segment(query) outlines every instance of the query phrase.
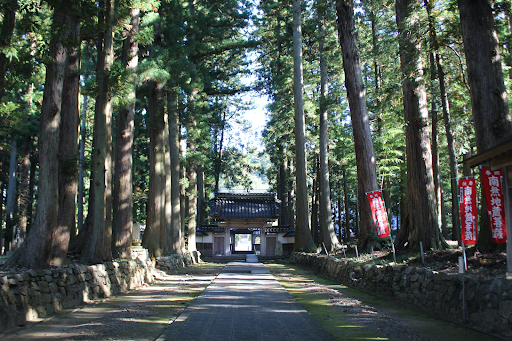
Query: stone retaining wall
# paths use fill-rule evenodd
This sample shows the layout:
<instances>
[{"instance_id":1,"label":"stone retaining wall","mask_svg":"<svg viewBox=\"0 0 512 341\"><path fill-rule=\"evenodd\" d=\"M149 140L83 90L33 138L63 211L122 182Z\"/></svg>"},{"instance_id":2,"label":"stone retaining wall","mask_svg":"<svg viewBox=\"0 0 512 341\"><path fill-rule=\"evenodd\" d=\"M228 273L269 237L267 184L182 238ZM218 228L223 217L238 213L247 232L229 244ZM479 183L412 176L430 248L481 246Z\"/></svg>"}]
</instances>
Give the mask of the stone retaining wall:
<instances>
[{"instance_id":1,"label":"stone retaining wall","mask_svg":"<svg viewBox=\"0 0 512 341\"><path fill-rule=\"evenodd\" d=\"M43 317L66 308L71 308L95 299L106 298L124 292L135 289L147 283L153 283L155 268L152 261L148 256L147 250L141 249L134 253L135 260L127 261L111 262L89 266L77 266L65 268L57 268L41 270L32 270L0 277L0 331L11 327L23 325L28 321ZM186 253L181 255L175 255L160 258L156 263L174 264L178 267L186 266L198 262L199 254ZM172 259L171 263L165 259Z\"/></svg>"},{"instance_id":2,"label":"stone retaining wall","mask_svg":"<svg viewBox=\"0 0 512 341\"><path fill-rule=\"evenodd\" d=\"M164 257L160 257L156 259L156 268L161 269L159 270L167 271L190 266L197 263L201 262L200 255L202 254L198 251L193 251L180 254L173 254L169 256Z\"/></svg>"},{"instance_id":3,"label":"stone retaining wall","mask_svg":"<svg viewBox=\"0 0 512 341\"><path fill-rule=\"evenodd\" d=\"M412 304L453 321L462 323L462 275L439 273L428 269L409 266L386 266L370 264L362 265L342 259L320 255L301 253L293 253L291 259L294 263L311 268L321 274L330 276L344 284L352 287L361 288L366 291L384 295ZM480 278L465 275L464 280L466 307L466 322L476 328L491 333L508 338L512 337L512 281L504 278Z\"/></svg>"}]
</instances>

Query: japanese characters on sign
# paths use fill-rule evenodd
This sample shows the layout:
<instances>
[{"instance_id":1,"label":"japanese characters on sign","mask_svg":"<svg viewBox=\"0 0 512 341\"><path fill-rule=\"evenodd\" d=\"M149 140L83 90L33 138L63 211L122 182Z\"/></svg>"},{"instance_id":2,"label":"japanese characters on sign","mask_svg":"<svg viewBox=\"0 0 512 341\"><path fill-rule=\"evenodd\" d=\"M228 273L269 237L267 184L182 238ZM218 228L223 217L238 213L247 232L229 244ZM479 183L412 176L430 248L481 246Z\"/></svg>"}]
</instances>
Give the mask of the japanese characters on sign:
<instances>
[{"instance_id":1,"label":"japanese characters on sign","mask_svg":"<svg viewBox=\"0 0 512 341\"><path fill-rule=\"evenodd\" d=\"M494 243L506 243L507 238L506 231L505 211L504 206L504 200L502 192L502 171L492 171L487 167L480 167L485 196L491 229L491 238Z\"/></svg>"},{"instance_id":2,"label":"japanese characters on sign","mask_svg":"<svg viewBox=\"0 0 512 341\"><path fill-rule=\"evenodd\" d=\"M468 245L477 245L477 232L476 217L477 213L476 192L476 182L474 178L465 178L463 179L459 179L459 186L460 194L459 198L460 204L461 230L461 236L463 244Z\"/></svg>"},{"instance_id":3,"label":"japanese characters on sign","mask_svg":"<svg viewBox=\"0 0 512 341\"><path fill-rule=\"evenodd\" d=\"M373 192L367 193L367 195L370 205L374 222L376 227L377 236L380 238L389 237L390 233L389 232L389 227L388 223L387 214L383 200L380 191Z\"/></svg>"}]
</instances>

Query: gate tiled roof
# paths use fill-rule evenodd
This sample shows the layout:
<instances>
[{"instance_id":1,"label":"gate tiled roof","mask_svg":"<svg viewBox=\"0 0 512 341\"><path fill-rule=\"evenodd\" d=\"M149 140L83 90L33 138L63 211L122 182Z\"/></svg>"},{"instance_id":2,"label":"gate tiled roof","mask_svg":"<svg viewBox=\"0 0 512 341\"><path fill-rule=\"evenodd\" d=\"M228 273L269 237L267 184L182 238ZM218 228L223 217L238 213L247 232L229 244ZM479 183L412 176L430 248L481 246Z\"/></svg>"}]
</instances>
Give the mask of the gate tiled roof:
<instances>
[{"instance_id":1,"label":"gate tiled roof","mask_svg":"<svg viewBox=\"0 0 512 341\"><path fill-rule=\"evenodd\" d=\"M281 202L275 193L216 193L214 198L210 200L210 215L215 218L279 218L281 214Z\"/></svg>"}]
</instances>

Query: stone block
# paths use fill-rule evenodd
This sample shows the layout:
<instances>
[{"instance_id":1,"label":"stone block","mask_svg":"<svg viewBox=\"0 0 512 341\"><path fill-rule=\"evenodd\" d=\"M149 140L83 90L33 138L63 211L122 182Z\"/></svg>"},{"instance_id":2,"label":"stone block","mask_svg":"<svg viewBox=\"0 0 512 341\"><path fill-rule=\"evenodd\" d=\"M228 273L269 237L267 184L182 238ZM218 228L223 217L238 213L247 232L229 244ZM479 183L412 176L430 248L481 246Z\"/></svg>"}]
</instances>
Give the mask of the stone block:
<instances>
[{"instance_id":1,"label":"stone block","mask_svg":"<svg viewBox=\"0 0 512 341\"><path fill-rule=\"evenodd\" d=\"M40 291L43 293L49 293L49 283L45 281L38 281L37 284L39 288L39 292Z\"/></svg>"},{"instance_id":2,"label":"stone block","mask_svg":"<svg viewBox=\"0 0 512 341\"><path fill-rule=\"evenodd\" d=\"M49 283L49 288L50 292L55 293L59 291L59 286L55 283L51 282L53 283Z\"/></svg>"}]
</instances>

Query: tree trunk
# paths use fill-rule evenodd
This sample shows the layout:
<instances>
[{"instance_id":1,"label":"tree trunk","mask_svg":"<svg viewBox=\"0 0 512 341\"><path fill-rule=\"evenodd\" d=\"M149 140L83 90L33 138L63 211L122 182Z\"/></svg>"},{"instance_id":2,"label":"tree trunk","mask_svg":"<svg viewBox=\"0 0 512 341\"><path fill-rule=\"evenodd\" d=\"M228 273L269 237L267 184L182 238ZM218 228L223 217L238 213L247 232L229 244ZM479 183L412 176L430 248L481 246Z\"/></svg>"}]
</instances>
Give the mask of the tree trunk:
<instances>
[{"instance_id":1,"label":"tree trunk","mask_svg":"<svg viewBox=\"0 0 512 341\"><path fill-rule=\"evenodd\" d=\"M439 51L439 45L435 28L435 20L432 14L432 1L425 0L429 22L429 29L431 37L431 42L434 52L437 71L437 76L439 80L439 84L445 129L448 148L451 181L452 213L452 232L451 239L459 241L459 246L461 245L460 222L459 212L458 189L458 173L456 156L455 155L454 140L451 128L451 123L449 99L447 94L442 61Z\"/></svg>"},{"instance_id":2,"label":"tree trunk","mask_svg":"<svg viewBox=\"0 0 512 341\"><path fill-rule=\"evenodd\" d=\"M301 9L300 0L293 0L293 49L294 71L294 81L293 85L294 93L295 138L296 152L296 188L297 192L296 197L297 206L296 213L297 217L296 222L295 243L294 247L295 251L311 252L315 246L312 239L309 221L308 195L307 188L306 165L305 136L305 124L303 94L302 46Z\"/></svg>"},{"instance_id":3,"label":"tree trunk","mask_svg":"<svg viewBox=\"0 0 512 341\"><path fill-rule=\"evenodd\" d=\"M150 148L149 152L150 170L147 213L147 222L142 244L149 252L152 257L160 257L163 253L163 241L162 239L164 226L162 224L162 218L164 213L165 197L165 154L164 131L165 127L164 120L162 100L162 87L155 81L151 82L149 113Z\"/></svg>"},{"instance_id":4,"label":"tree trunk","mask_svg":"<svg viewBox=\"0 0 512 341\"><path fill-rule=\"evenodd\" d=\"M189 182L189 186L187 190L187 200L188 204L187 211L187 227L188 249L190 251L196 251L196 236L197 220L196 216L197 204L197 165L194 159L189 156L187 162L187 175ZM187 140L188 150L187 155L191 155L195 154L196 150L194 141Z\"/></svg>"},{"instance_id":5,"label":"tree trunk","mask_svg":"<svg viewBox=\"0 0 512 341\"><path fill-rule=\"evenodd\" d=\"M432 159L425 84L422 79L423 75L422 64L418 35L420 34L419 25L419 9L414 7L417 3L412 0L396 0L396 17L399 34L401 68L402 76L402 83L406 124L407 185L407 207L406 220L399 232L396 243L399 248L403 248L408 243L407 247L411 250L419 250L421 241L425 249L438 249L444 246L437 219L435 193L433 178Z\"/></svg>"},{"instance_id":6,"label":"tree trunk","mask_svg":"<svg viewBox=\"0 0 512 341\"><path fill-rule=\"evenodd\" d=\"M39 174L38 193L36 217L34 225L25 242L9 260L11 264L16 262L20 265L34 269L47 267L49 264L53 232L57 225L58 205L59 136L60 132L61 108L63 82L64 82L67 53L64 43L69 39L74 40L70 30L76 19L70 12L71 5L69 1L64 0L57 3L54 9L53 17L52 32L50 40L49 59L46 70L46 76L40 120L39 143Z\"/></svg>"},{"instance_id":7,"label":"tree trunk","mask_svg":"<svg viewBox=\"0 0 512 341\"><path fill-rule=\"evenodd\" d=\"M489 1L481 0L459 1L458 4L466 59L468 80L470 91L476 144L478 153L485 151L497 145L502 138L511 134L512 130L512 120L509 113L506 89L504 82L501 64L501 58L497 38L497 33L494 26L493 12ZM493 248L491 237L486 201L482 200L481 214L479 224L480 229L478 238L480 247L482 252L489 251ZM482 198L485 196L482 187Z\"/></svg>"},{"instance_id":8,"label":"tree trunk","mask_svg":"<svg viewBox=\"0 0 512 341\"><path fill-rule=\"evenodd\" d=\"M172 185L171 170L170 138L169 137L169 109L167 105L168 103L167 98L165 102L164 125L164 132L163 130L164 138L164 183L163 196L164 200L163 204L162 225L162 231L161 243L165 254L169 254L172 246L172 235L171 231L172 215L172 202L171 195L172 197L171 189ZM169 94L166 90L165 95Z\"/></svg>"},{"instance_id":9,"label":"tree trunk","mask_svg":"<svg viewBox=\"0 0 512 341\"><path fill-rule=\"evenodd\" d=\"M116 143L114 182L113 211L112 242L113 256L116 258L131 259L132 230L133 224L133 218L132 214L133 204L132 192L133 188L133 150L135 109L137 78L138 56L138 41L136 37L139 31L139 22L140 8L130 8L130 14L131 18L130 29L124 32L123 54L122 57L125 68L130 74L132 81L131 92L129 96L130 102L119 112Z\"/></svg>"},{"instance_id":10,"label":"tree trunk","mask_svg":"<svg viewBox=\"0 0 512 341\"><path fill-rule=\"evenodd\" d=\"M114 61L113 36L113 31L115 16L115 0L107 0L106 22L107 22L105 39L104 42L105 69L107 77L106 87L104 91L106 98L104 110L106 118L106 136L105 171L105 230L103 250L103 261L112 261L112 216L113 200L112 196L113 184L113 171L112 156L113 152L112 129L112 120L113 114L112 99L112 95L109 91L110 83L110 70Z\"/></svg>"},{"instance_id":11,"label":"tree trunk","mask_svg":"<svg viewBox=\"0 0 512 341\"><path fill-rule=\"evenodd\" d=\"M171 194L172 210L171 233L171 246L169 251L172 253L181 253L184 245L183 237L181 226L181 208L180 192L181 188L180 181L180 123L179 118L178 95L177 91L173 91L172 96L169 96L170 102L168 106L169 108L169 128L171 172Z\"/></svg>"},{"instance_id":12,"label":"tree trunk","mask_svg":"<svg viewBox=\"0 0 512 341\"><path fill-rule=\"evenodd\" d=\"M111 171L112 164L111 155L112 141L111 132L112 108L111 97L109 93L109 78L110 70L113 60L112 31L114 4L113 0L101 0L99 8L100 16L98 27L106 27L105 31L100 30L98 41L98 96L96 102L94 124L93 163L92 170L94 181L95 192L91 232L82 251L81 262L86 263L101 263L105 258L109 258L111 238L111 205L111 182L112 176Z\"/></svg>"},{"instance_id":13,"label":"tree trunk","mask_svg":"<svg viewBox=\"0 0 512 341\"><path fill-rule=\"evenodd\" d=\"M15 208L17 200L16 196L17 196L16 186L17 180L17 170L18 166L17 159L17 147L16 136L13 136L11 142L10 158L9 169L9 175L7 191L6 208L6 240L8 240L8 243L6 243L6 250L10 251L13 249L14 239L16 235L15 226L16 225L15 218Z\"/></svg>"},{"instance_id":14,"label":"tree trunk","mask_svg":"<svg viewBox=\"0 0 512 341\"><path fill-rule=\"evenodd\" d=\"M288 177L288 166L287 157L283 155L283 158L279 166L279 198L281 201L281 210L280 225L289 225L289 221L288 216L289 215L288 208L288 191L287 187Z\"/></svg>"},{"instance_id":15,"label":"tree trunk","mask_svg":"<svg viewBox=\"0 0 512 341\"><path fill-rule=\"evenodd\" d=\"M30 156L30 171L28 195L30 199L27 204L27 236L30 232L31 228L33 224L33 208L35 192L36 183L37 163L38 155L36 146L33 146L34 150ZM33 139L37 141L37 137Z\"/></svg>"},{"instance_id":16,"label":"tree trunk","mask_svg":"<svg viewBox=\"0 0 512 341\"><path fill-rule=\"evenodd\" d=\"M436 77L436 68L434 55L431 51L429 55L430 59L430 75L431 73L430 84L432 89L431 98L431 111L432 131L431 135L432 149L432 164L434 187L437 218L440 230L443 232L443 236L447 237L444 230L446 227L442 225L442 214L443 212L441 200L441 195L442 187L440 169L439 150L438 117L438 109L436 100L434 94L434 84Z\"/></svg>"},{"instance_id":17,"label":"tree trunk","mask_svg":"<svg viewBox=\"0 0 512 341\"><path fill-rule=\"evenodd\" d=\"M28 213L29 203L32 199L30 196L29 186L30 180L30 173L31 165L30 161L32 142L32 138L29 134L24 137L22 152L22 158L20 166L20 171L21 177L20 177L19 200L18 225L18 229L19 233L17 239L18 248L23 243L26 237L27 233L28 218L29 214Z\"/></svg>"},{"instance_id":18,"label":"tree trunk","mask_svg":"<svg viewBox=\"0 0 512 341\"><path fill-rule=\"evenodd\" d=\"M18 0L8 0L3 2L1 6L1 11L3 15L2 20L2 24L0 30L0 48L2 51L10 47L15 25L16 13L18 9ZM1 103L5 88L5 78L8 68L10 61L4 52L0 52L0 101Z\"/></svg>"},{"instance_id":19,"label":"tree trunk","mask_svg":"<svg viewBox=\"0 0 512 341\"><path fill-rule=\"evenodd\" d=\"M180 241L180 249L185 251L186 222L186 218L188 214L187 207L187 199L185 186L182 184L180 184L180 228L181 232L180 232L182 237ZM186 168L184 166L180 166L181 175L183 179L187 178Z\"/></svg>"},{"instance_id":20,"label":"tree trunk","mask_svg":"<svg viewBox=\"0 0 512 341\"><path fill-rule=\"evenodd\" d=\"M343 169L343 176L344 196L345 218L345 229L344 227L345 240L346 242L350 241L351 237L350 228L350 215L349 202L348 183L345 169Z\"/></svg>"},{"instance_id":21,"label":"tree trunk","mask_svg":"<svg viewBox=\"0 0 512 341\"><path fill-rule=\"evenodd\" d=\"M50 264L54 266L64 266L69 245L70 237L76 234L76 213L78 177L78 164L77 159L78 147L79 101L80 59L80 21L78 17L78 12L74 8L74 26L70 27L70 34L76 39L68 42L68 56L66 62L66 67L62 98L61 121L61 126L59 146L59 208L56 228L53 232L52 245L52 252Z\"/></svg>"},{"instance_id":22,"label":"tree trunk","mask_svg":"<svg viewBox=\"0 0 512 341\"><path fill-rule=\"evenodd\" d=\"M198 205L197 212L197 223L199 227L202 224L204 224L204 220L205 212L203 208L204 208L204 172L202 167L198 166L197 169L197 207Z\"/></svg>"},{"instance_id":23,"label":"tree trunk","mask_svg":"<svg viewBox=\"0 0 512 341\"><path fill-rule=\"evenodd\" d=\"M321 82L320 113L320 124L319 128L320 132L319 136L320 160L319 172L320 212L320 228L323 242L328 251L332 251L340 247L340 243L337 239L332 219L331 199L331 195L329 179L328 146L328 120L327 105L328 87L327 62L324 50L325 40L325 22L326 0L321 0L319 11L320 25L319 29L320 37L320 44L319 48L320 56Z\"/></svg>"},{"instance_id":24,"label":"tree trunk","mask_svg":"<svg viewBox=\"0 0 512 341\"><path fill-rule=\"evenodd\" d=\"M217 158L215 164L215 185L214 192L218 192L219 190L219 184L222 171L223 155L224 134L225 130L226 118L226 111L223 112L223 113L221 125L221 134L219 144L219 149L217 153Z\"/></svg>"},{"instance_id":25,"label":"tree trunk","mask_svg":"<svg viewBox=\"0 0 512 341\"><path fill-rule=\"evenodd\" d=\"M84 225L84 185L84 174L85 152L86 129L86 125L87 107L88 99L87 95L83 95L83 105L81 117L80 140L79 165L78 188L78 193L77 222L77 232L80 233ZM71 235L72 240L77 236Z\"/></svg>"},{"instance_id":26,"label":"tree trunk","mask_svg":"<svg viewBox=\"0 0 512 341\"><path fill-rule=\"evenodd\" d=\"M312 233L313 241L315 245L320 245L320 235L318 215L318 208L319 200L318 193L319 195L318 184L319 172L317 169L315 178L313 178L311 193L312 191L311 205L312 203L311 210L311 229ZM318 162L314 162L316 163L315 168L318 168Z\"/></svg>"},{"instance_id":27,"label":"tree trunk","mask_svg":"<svg viewBox=\"0 0 512 341\"><path fill-rule=\"evenodd\" d=\"M375 231L372 215L369 203L366 196L367 192L378 190L376 170L375 157L369 123L369 119L366 105L365 88L362 78L361 73L360 59L357 45L354 15L353 0L348 1L338 1L337 6L339 38L343 56L343 64L345 72L345 80L351 115L356 158L358 185L358 197L360 218L358 240L358 246L362 249L367 248L368 238L368 234Z\"/></svg>"}]
</instances>

